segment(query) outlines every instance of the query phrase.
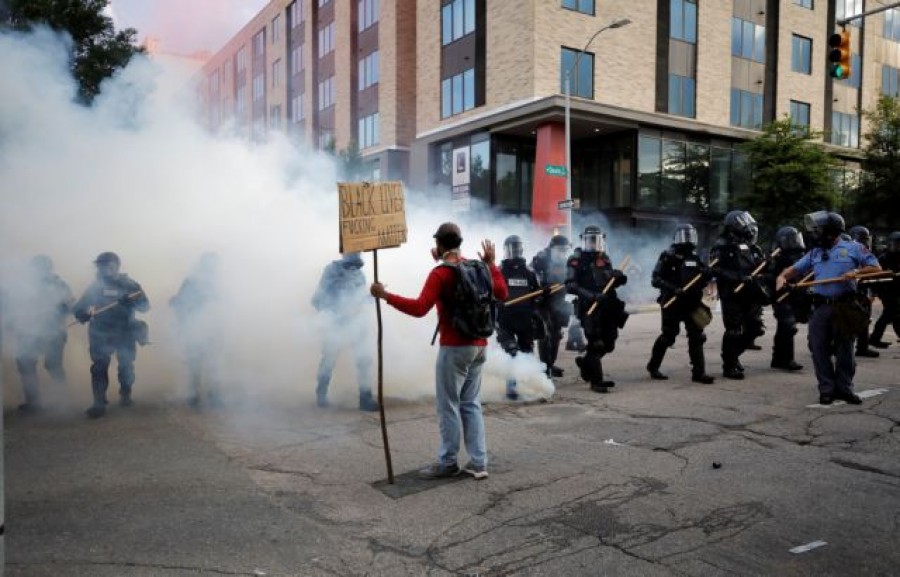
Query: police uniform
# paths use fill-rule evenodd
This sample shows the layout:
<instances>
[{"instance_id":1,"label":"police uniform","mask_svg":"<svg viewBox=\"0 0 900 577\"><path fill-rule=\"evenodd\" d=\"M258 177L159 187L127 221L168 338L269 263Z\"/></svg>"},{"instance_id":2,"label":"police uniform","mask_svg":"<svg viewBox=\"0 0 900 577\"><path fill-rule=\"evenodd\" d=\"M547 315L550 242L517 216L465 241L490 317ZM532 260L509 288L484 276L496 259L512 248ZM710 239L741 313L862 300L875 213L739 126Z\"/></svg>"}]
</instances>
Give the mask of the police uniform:
<instances>
[{"instance_id":1,"label":"police uniform","mask_svg":"<svg viewBox=\"0 0 900 577\"><path fill-rule=\"evenodd\" d=\"M547 367L550 372L555 366L558 355L563 329L567 326L572 313L572 307L566 300L566 291L557 290L542 300L538 308L538 313L543 321L544 329L544 336L539 340L538 345L540 359ZM565 258L554 258L550 246L542 250L533 257L531 266L537 277L540 287L546 289L558 284L565 284L567 275L567 263Z\"/></svg>"},{"instance_id":2,"label":"police uniform","mask_svg":"<svg viewBox=\"0 0 900 577\"><path fill-rule=\"evenodd\" d=\"M721 354L723 362L723 372L727 378L743 379L743 369L739 357L756 338L762 336L765 331L761 318L761 307L767 300L767 294L758 276L752 280L748 280L749 275L767 258L760 247L748 241L735 239L727 235L719 238L711 251L711 259L718 259L714 272L721 301L722 316L725 332L723 336ZM736 292L741 283L745 285L740 292Z\"/></svg>"},{"instance_id":3,"label":"police uniform","mask_svg":"<svg viewBox=\"0 0 900 577\"><path fill-rule=\"evenodd\" d=\"M566 286L569 293L577 296L576 305L576 314L580 320L588 342L585 355L576 359L583 379L589 382L592 390L603 393L607 392L607 388L616 385L612 380L604 380L603 376L602 357L614 350L619 328L623 327L628 315L624 310L624 303L618 298L615 288L624 285L628 278L620 271L614 269L608 255L604 252L586 251L577 248L567 263L567 275ZM611 289L603 294L604 289L611 279L613 281Z\"/></svg>"},{"instance_id":4,"label":"police uniform","mask_svg":"<svg viewBox=\"0 0 900 577\"><path fill-rule=\"evenodd\" d=\"M870 343L881 348L887 347L888 343L883 342L882 338L887 327L891 325L896 336L900 338L900 277L896 276L900 273L900 246L894 249L886 251L879 259L881 267L886 270L892 271L895 275L891 281L874 283L876 292L882 303L882 313L874 324L870 338ZM893 233L892 236L899 234Z\"/></svg>"},{"instance_id":5,"label":"police uniform","mask_svg":"<svg viewBox=\"0 0 900 577\"><path fill-rule=\"evenodd\" d=\"M787 296L780 301L776 298L772 303L773 316L776 320L776 329L773 339L773 347L770 367L794 371L804 368L795 361L795 350L794 337L798 331L797 322L808 322L808 297L805 290L792 290ZM781 247L781 251L772 261L769 270L772 281L782 272L804 255L803 249L788 249Z\"/></svg>"},{"instance_id":6,"label":"police uniform","mask_svg":"<svg viewBox=\"0 0 900 577\"><path fill-rule=\"evenodd\" d=\"M856 280L814 285L812 299L814 309L809 322L808 341L815 369L821 400L829 402L831 398L853 397L853 377L855 373L854 334L839 330L836 314L842 306L856 305ZM813 271L816 280L834 279L861 267L878 266L878 261L862 244L841 239L830 249L818 247L811 250L792 266L794 272L802 277Z\"/></svg>"},{"instance_id":7,"label":"police uniform","mask_svg":"<svg viewBox=\"0 0 900 577\"><path fill-rule=\"evenodd\" d=\"M511 305L503 305L499 308L497 338L502 347L509 355L514 356L519 352L532 354L535 335L534 325L536 312L535 299L528 299ZM506 281L509 292L508 300L512 300L541 289L534 272L527 267L526 262L523 258L510 258L502 261L500 269ZM512 398L517 398L516 381L511 379L507 381L507 397Z\"/></svg>"},{"instance_id":8,"label":"police uniform","mask_svg":"<svg viewBox=\"0 0 900 577\"><path fill-rule=\"evenodd\" d=\"M661 333L654 343L647 369L653 378L662 379L667 378L659 370L667 349L674 345L682 323L684 323L688 339L688 350L690 362L692 366L692 379L697 382L712 383L713 379L706 374L703 344L706 340L703 326L697 314L698 309L706 308L702 301L703 289L708 283L710 272L708 268L695 253L693 245L687 244L673 244L669 249L661 253L652 274L652 286L661 290L658 302L664 306L671 298L677 297L668 307L663 307L661 312L662 322ZM681 289L699 274L702 278L686 291Z\"/></svg>"}]
</instances>

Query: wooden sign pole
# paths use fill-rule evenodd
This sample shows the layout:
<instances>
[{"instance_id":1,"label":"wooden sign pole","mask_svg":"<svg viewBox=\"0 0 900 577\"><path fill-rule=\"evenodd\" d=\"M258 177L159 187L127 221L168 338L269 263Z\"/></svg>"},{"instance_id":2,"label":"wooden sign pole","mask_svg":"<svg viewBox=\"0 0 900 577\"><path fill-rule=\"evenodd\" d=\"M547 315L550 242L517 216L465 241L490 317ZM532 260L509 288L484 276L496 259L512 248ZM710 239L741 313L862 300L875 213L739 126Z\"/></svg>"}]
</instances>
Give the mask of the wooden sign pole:
<instances>
[{"instance_id":1,"label":"wooden sign pole","mask_svg":"<svg viewBox=\"0 0 900 577\"><path fill-rule=\"evenodd\" d=\"M377 329L377 359L378 399L381 429L386 462L388 482L390 484L394 484L394 478L386 422L384 407L383 390L383 331L381 307L381 299L375 299L376 303ZM379 283L378 272L378 249L373 250L374 266L374 279L375 283Z\"/></svg>"}]
</instances>

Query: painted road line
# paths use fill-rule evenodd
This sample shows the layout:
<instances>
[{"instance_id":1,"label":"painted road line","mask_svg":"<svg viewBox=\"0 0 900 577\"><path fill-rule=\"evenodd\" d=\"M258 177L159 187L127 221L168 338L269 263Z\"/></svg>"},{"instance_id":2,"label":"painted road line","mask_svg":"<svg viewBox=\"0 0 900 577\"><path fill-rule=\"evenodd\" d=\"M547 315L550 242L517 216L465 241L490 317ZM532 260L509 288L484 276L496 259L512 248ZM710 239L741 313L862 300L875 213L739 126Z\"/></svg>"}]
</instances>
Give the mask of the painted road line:
<instances>
[{"instance_id":1,"label":"painted road line","mask_svg":"<svg viewBox=\"0 0 900 577\"><path fill-rule=\"evenodd\" d=\"M821 540L817 540L806 544L789 549L789 553L797 554L804 553L809 551L826 545L828 543Z\"/></svg>"},{"instance_id":2,"label":"painted road line","mask_svg":"<svg viewBox=\"0 0 900 577\"><path fill-rule=\"evenodd\" d=\"M860 392L856 394L862 399L870 398L879 395L889 392L891 389L882 388L877 389L873 389ZM822 408L826 409L832 407L846 405L847 403L841 400L836 400L830 405L823 405L818 403L807 405L806 408Z\"/></svg>"}]
</instances>

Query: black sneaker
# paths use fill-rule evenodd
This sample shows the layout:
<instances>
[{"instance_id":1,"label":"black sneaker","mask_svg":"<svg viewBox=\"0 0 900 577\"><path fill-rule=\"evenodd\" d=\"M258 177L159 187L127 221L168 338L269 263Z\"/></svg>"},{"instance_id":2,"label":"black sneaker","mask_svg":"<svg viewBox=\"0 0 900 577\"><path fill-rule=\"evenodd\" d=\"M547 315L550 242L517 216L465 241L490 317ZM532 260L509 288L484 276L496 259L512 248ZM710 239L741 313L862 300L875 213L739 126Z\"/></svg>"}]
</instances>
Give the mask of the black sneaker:
<instances>
[{"instance_id":1,"label":"black sneaker","mask_svg":"<svg viewBox=\"0 0 900 577\"><path fill-rule=\"evenodd\" d=\"M471 461L464 467L463 471L468 474L472 476L476 480L482 480L488 478L489 475L485 465L476 465Z\"/></svg>"},{"instance_id":2,"label":"black sneaker","mask_svg":"<svg viewBox=\"0 0 900 577\"><path fill-rule=\"evenodd\" d=\"M833 403L834 399L832 395L824 394L820 394L819 400L819 404L822 405L830 405Z\"/></svg>"},{"instance_id":3,"label":"black sneaker","mask_svg":"<svg viewBox=\"0 0 900 577\"><path fill-rule=\"evenodd\" d=\"M769 367L790 371L798 371L803 369L803 366L799 364L792 360L788 362L771 362Z\"/></svg>"},{"instance_id":4,"label":"black sneaker","mask_svg":"<svg viewBox=\"0 0 900 577\"><path fill-rule=\"evenodd\" d=\"M88 418L93 419L97 419L105 416L106 410L104 406L93 406L86 410L86 414Z\"/></svg>"},{"instance_id":5,"label":"black sneaker","mask_svg":"<svg viewBox=\"0 0 900 577\"><path fill-rule=\"evenodd\" d=\"M731 367L723 369L723 374L726 378L736 380L743 380L745 377L744 372L736 367Z\"/></svg>"},{"instance_id":6,"label":"black sneaker","mask_svg":"<svg viewBox=\"0 0 900 577\"><path fill-rule=\"evenodd\" d=\"M706 374L702 374L698 375L692 375L692 381L703 384L713 384L715 381L714 377Z\"/></svg>"},{"instance_id":7,"label":"black sneaker","mask_svg":"<svg viewBox=\"0 0 900 577\"><path fill-rule=\"evenodd\" d=\"M880 353L871 349L865 349L863 350L857 350L855 354L857 357L861 357L876 358L880 357Z\"/></svg>"},{"instance_id":8,"label":"black sneaker","mask_svg":"<svg viewBox=\"0 0 900 577\"><path fill-rule=\"evenodd\" d=\"M434 463L418 471L418 475L420 479L431 480L446 478L451 478L457 476L461 473L461 470L457 464L447 465L440 463Z\"/></svg>"},{"instance_id":9,"label":"black sneaker","mask_svg":"<svg viewBox=\"0 0 900 577\"><path fill-rule=\"evenodd\" d=\"M615 382L610 380L604 380L603 382L602 380L602 386L610 388L615 387Z\"/></svg>"},{"instance_id":10,"label":"black sneaker","mask_svg":"<svg viewBox=\"0 0 900 577\"><path fill-rule=\"evenodd\" d=\"M563 369L561 369L555 366L551 366L553 367L550 367L550 376L555 377L561 377L565 374L564 373Z\"/></svg>"},{"instance_id":11,"label":"black sneaker","mask_svg":"<svg viewBox=\"0 0 900 577\"><path fill-rule=\"evenodd\" d=\"M603 385L604 384L597 384L591 383L590 386L590 390L597 393L605 394L609 392L608 387Z\"/></svg>"},{"instance_id":12,"label":"black sneaker","mask_svg":"<svg viewBox=\"0 0 900 577\"><path fill-rule=\"evenodd\" d=\"M852 392L842 392L834 394L834 399L842 400L851 405L858 405L862 404L862 400L859 396Z\"/></svg>"},{"instance_id":13,"label":"black sneaker","mask_svg":"<svg viewBox=\"0 0 900 577\"><path fill-rule=\"evenodd\" d=\"M646 368L651 378L657 380L667 380L668 376L662 373L657 369L652 368L648 364Z\"/></svg>"},{"instance_id":14,"label":"black sneaker","mask_svg":"<svg viewBox=\"0 0 900 577\"><path fill-rule=\"evenodd\" d=\"M880 349L885 349L889 347L890 345L891 344L880 340L870 340L870 345Z\"/></svg>"}]
</instances>

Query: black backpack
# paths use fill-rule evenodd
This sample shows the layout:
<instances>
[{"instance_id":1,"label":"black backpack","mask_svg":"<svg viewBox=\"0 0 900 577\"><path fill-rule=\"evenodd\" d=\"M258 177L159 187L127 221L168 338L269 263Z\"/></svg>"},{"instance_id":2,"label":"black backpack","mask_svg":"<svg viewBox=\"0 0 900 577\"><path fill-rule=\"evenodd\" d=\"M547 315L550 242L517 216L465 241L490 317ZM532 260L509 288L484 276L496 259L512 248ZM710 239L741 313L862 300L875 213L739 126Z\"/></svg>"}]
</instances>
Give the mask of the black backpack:
<instances>
[{"instance_id":1,"label":"black backpack","mask_svg":"<svg viewBox=\"0 0 900 577\"><path fill-rule=\"evenodd\" d=\"M462 336L473 340L490 337L495 329L497 314L497 303L493 293L493 281L490 270L486 264L479 260L464 260L457 263L445 263L441 265L453 268L456 272L457 282L453 290L452 300L449 304L452 325Z\"/></svg>"}]
</instances>

